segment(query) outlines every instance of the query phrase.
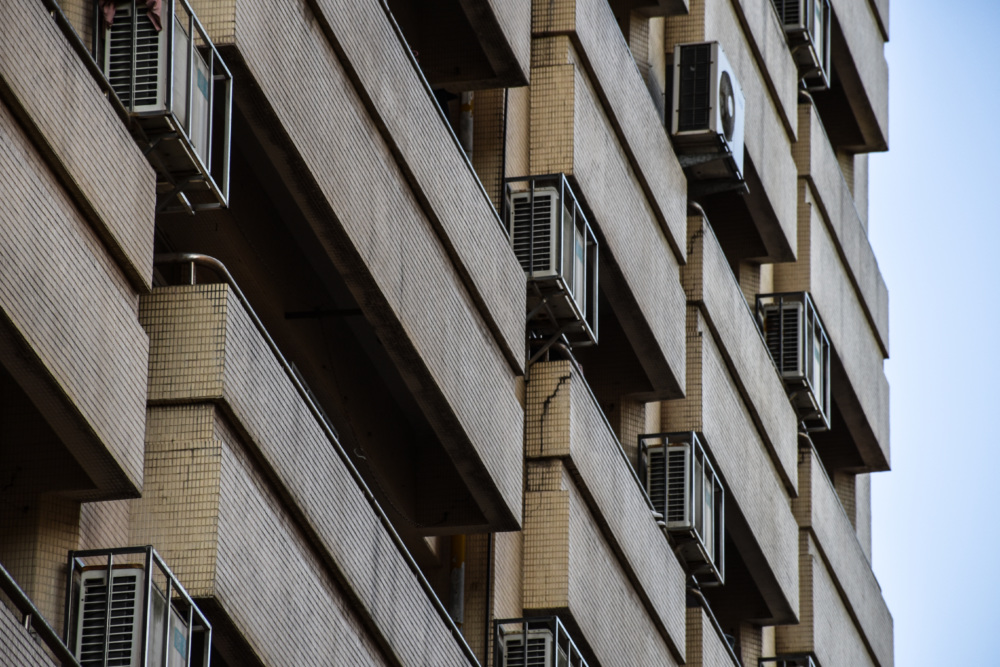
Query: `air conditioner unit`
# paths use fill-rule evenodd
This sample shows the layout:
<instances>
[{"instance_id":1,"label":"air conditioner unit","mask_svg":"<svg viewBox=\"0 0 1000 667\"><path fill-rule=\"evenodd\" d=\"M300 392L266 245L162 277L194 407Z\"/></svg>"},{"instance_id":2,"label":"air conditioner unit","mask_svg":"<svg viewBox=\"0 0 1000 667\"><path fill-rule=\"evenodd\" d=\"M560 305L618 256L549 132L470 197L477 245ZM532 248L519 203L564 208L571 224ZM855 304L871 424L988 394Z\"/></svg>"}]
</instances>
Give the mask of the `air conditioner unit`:
<instances>
[{"instance_id":1,"label":"air conditioner unit","mask_svg":"<svg viewBox=\"0 0 1000 667\"><path fill-rule=\"evenodd\" d=\"M682 164L691 176L700 180L726 179L742 183L743 171L745 99L735 73L718 41L677 45L674 50L673 79L673 104L671 120L671 134Z\"/></svg>"},{"instance_id":2,"label":"air conditioner unit","mask_svg":"<svg viewBox=\"0 0 1000 667\"><path fill-rule=\"evenodd\" d=\"M212 74L209 66L198 50L191 48L191 38L181 21L176 20L159 30L146 15L145 6L137 8L133 0L115 3L115 18L104 37L103 61L104 71L115 93L129 110L138 115L157 114L172 110L198 156L205 165L209 165L209 153ZM191 123L187 123L187 98L189 89L191 93ZM173 86L167 87L171 69L171 58L173 58ZM173 33L172 49L168 38ZM167 21L174 17L168 12ZM135 30L133 47L133 20ZM189 73L193 78L189 86ZM194 65L189 72L189 62Z\"/></svg>"},{"instance_id":3,"label":"air conditioner unit","mask_svg":"<svg viewBox=\"0 0 1000 667\"><path fill-rule=\"evenodd\" d=\"M830 401L830 343L814 306L807 293L789 293L787 294L759 295L757 299L758 316L766 345L789 392L792 402L809 431L829 429Z\"/></svg>"},{"instance_id":4,"label":"air conditioner unit","mask_svg":"<svg viewBox=\"0 0 1000 667\"><path fill-rule=\"evenodd\" d=\"M547 629L528 630L526 638L524 633L513 633L503 636L502 659L500 667L569 667L569 661L565 651L554 645L552 632Z\"/></svg>"},{"instance_id":5,"label":"air conditioner unit","mask_svg":"<svg viewBox=\"0 0 1000 667\"><path fill-rule=\"evenodd\" d=\"M830 62L831 7L829 0L772 0L786 34L793 56L799 68L804 87L808 90L822 90L829 87Z\"/></svg>"},{"instance_id":6,"label":"air conditioner unit","mask_svg":"<svg viewBox=\"0 0 1000 667\"><path fill-rule=\"evenodd\" d=\"M781 656L765 658L760 658L758 662L758 667L816 667L816 663L811 655L796 655L794 656Z\"/></svg>"},{"instance_id":7,"label":"air conditioner unit","mask_svg":"<svg viewBox=\"0 0 1000 667\"><path fill-rule=\"evenodd\" d=\"M647 492L655 511L663 516L666 532L678 543L678 552L701 583L708 585L722 583L724 576L724 493L721 481L708 458L697 434L692 432L652 434L640 436L641 471L644 477Z\"/></svg>"},{"instance_id":8,"label":"air conditioner unit","mask_svg":"<svg viewBox=\"0 0 1000 667\"><path fill-rule=\"evenodd\" d=\"M137 667L143 664L143 624L146 607L146 579L143 568L133 567L113 568L110 596L110 606L107 582L108 568L98 566L82 571L77 599L75 637L75 654L82 667L102 667L106 651L109 667ZM147 666L163 667L164 641L167 641L167 659L165 667L186 667L187 659L190 631L186 618L176 612L170 614L170 627L166 629L167 601L162 591L154 584L149 609L149 633L146 644Z\"/></svg>"},{"instance_id":9,"label":"air conditioner unit","mask_svg":"<svg viewBox=\"0 0 1000 667\"><path fill-rule=\"evenodd\" d=\"M513 180L508 182L505 206L505 215L512 249L528 280L529 326L542 335L566 334L573 344L594 344L597 339L597 244L595 235L564 176L553 176Z\"/></svg>"},{"instance_id":10,"label":"air conditioner unit","mask_svg":"<svg viewBox=\"0 0 1000 667\"><path fill-rule=\"evenodd\" d=\"M164 0L154 16L144 3L132 0L115 0L102 3L95 53L115 95L135 120L133 134L159 176L157 191L161 198L160 210L196 210L224 206L228 204L232 77L186 0ZM165 207L176 200L181 209Z\"/></svg>"}]
</instances>

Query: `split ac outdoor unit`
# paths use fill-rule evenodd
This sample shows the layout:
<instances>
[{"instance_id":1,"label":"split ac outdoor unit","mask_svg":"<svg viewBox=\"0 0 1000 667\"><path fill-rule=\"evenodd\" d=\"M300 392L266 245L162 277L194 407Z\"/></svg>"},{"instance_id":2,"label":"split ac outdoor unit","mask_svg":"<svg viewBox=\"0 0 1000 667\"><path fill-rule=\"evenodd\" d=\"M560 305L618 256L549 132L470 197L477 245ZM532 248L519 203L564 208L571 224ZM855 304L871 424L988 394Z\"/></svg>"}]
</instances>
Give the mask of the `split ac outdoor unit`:
<instances>
[{"instance_id":1,"label":"split ac outdoor unit","mask_svg":"<svg viewBox=\"0 0 1000 667\"><path fill-rule=\"evenodd\" d=\"M822 90L829 87L830 59L831 8L829 0L772 0L785 32L794 58L799 68L804 87L808 90Z\"/></svg>"},{"instance_id":2,"label":"split ac outdoor unit","mask_svg":"<svg viewBox=\"0 0 1000 667\"><path fill-rule=\"evenodd\" d=\"M157 13L134 0L114 0L100 3L97 22L97 57L115 95L136 121L135 137L159 176L158 189L164 207L175 200L187 211L228 205L229 147L232 95L231 91L232 77L186 0L163 0Z\"/></svg>"},{"instance_id":3,"label":"split ac outdoor unit","mask_svg":"<svg viewBox=\"0 0 1000 667\"><path fill-rule=\"evenodd\" d=\"M678 552L686 562L692 574L704 585L721 584L724 579L724 491L720 480L706 454L698 435L693 432L652 434L640 436L640 472L644 473L646 489L654 509L664 517L665 529L678 545Z\"/></svg>"},{"instance_id":4,"label":"split ac outdoor unit","mask_svg":"<svg viewBox=\"0 0 1000 667\"><path fill-rule=\"evenodd\" d=\"M743 173L745 99L734 71L718 41L677 45L674 50L671 132L681 163L694 178L700 180L714 180L725 179L742 183Z\"/></svg>"},{"instance_id":5,"label":"split ac outdoor unit","mask_svg":"<svg viewBox=\"0 0 1000 667\"><path fill-rule=\"evenodd\" d=\"M568 667L569 663L567 655L561 648L555 647L551 631L544 629L528 630L526 639L524 633L514 633L503 636L502 662L499 667Z\"/></svg>"},{"instance_id":6,"label":"split ac outdoor unit","mask_svg":"<svg viewBox=\"0 0 1000 667\"><path fill-rule=\"evenodd\" d=\"M124 105L136 114L161 113L172 108L180 125L187 127L187 93L191 91L191 122L186 133L193 148L203 163L207 164L211 121L211 74L209 66L198 50L191 48L191 38L180 21L173 21L173 48L168 42L171 31L165 26L159 30L147 16L144 5L137 10L134 0L115 3L115 18L104 38L104 70L113 89ZM173 86L168 89L167 78L170 74L170 59L173 55ZM193 64L193 85L188 86L189 58ZM135 51L132 47L132 20L135 19ZM168 99L168 90L172 90L173 100ZM135 74L134 85L132 79L133 69Z\"/></svg>"},{"instance_id":7,"label":"split ac outdoor unit","mask_svg":"<svg viewBox=\"0 0 1000 667\"><path fill-rule=\"evenodd\" d=\"M816 663L810 655L797 655L795 656L781 656L766 658L760 658L758 662L758 667L816 667Z\"/></svg>"},{"instance_id":8,"label":"split ac outdoor unit","mask_svg":"<svg viewBox=\"0 0 1000 667\"><path fill-rule=\"evenodd\" d=\"M505 207L505 215L512 249L528 280L529 327L543 336L565 335L571 344L594 344L597 339L597 244L595 236L565 177L560 175L508 180Z\"/></svg>"},{"instance_id":9,"label":"split ac outdoor unit","mask_svg":"<svg viewBox=\"0 0 1000 667\"><path fill-rule=\"evenodd\" d=\"M784 294L761 295L757 297L758 316L766 344L780 375L788 388L792 402L809 431L827 430L829 426L830 406L830 342L808 293L788 293Z\"/></svg>"},{"instance_id":10,"label":"split ac outdoor unit","mask_svg":"<svg viewBox=\"0 0 1000 667\"><path fill-rule=\"evenodd\" d=\"M109 667L138 667L143 664L143 627L146 579L142 567L113 568L110 603L107 584L107 568L99 566L82 572L77 603L75 638L75 655L83 667L103 667L106 651ZM147 643L147 666L163 667L163 642L165 636L168 642L166 667L186 667L190 632L186 619L177 613L170 614L170 628L165 628L167 603L165 595L154 585L149 613L149 639Z\"/></svg>"}]
</instances>

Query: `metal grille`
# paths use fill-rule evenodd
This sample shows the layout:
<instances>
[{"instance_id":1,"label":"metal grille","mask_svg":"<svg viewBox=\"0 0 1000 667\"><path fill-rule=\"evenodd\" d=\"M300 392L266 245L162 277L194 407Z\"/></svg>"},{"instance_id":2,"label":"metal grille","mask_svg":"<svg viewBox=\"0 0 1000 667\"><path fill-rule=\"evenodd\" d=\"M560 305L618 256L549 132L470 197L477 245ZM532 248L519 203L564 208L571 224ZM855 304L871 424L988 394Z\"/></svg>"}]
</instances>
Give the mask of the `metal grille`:
<instances>
[{"instance_id":1,"label":"metal grille","mask_svg":"<svg viewBox=\"0 0 1000 667\"><path fill-rule=\"evenodd\" d=\"M801 353L801 304L795 303L768 306L765 310L764 328L767 345L772 356L782 375L802 375L802 370L799 362Z\"/></svg>"},{"instance_id":2,"label":"metal grille","mask_svg":"<svg viewBox=\"0 0 1000 667\"><path fill-rule=\"evenodd\" d=\"M773 0L776 9L783 26L800 26L802 23L801 10L801 0Z\"/></svg>"},{"instance_id":3,"label":"metal grille","mask_svg":"<svg viewBox=\"0 0 1000 667\"><path fill-rule=\"evenodd\" d=\"M665 515L667 479L664 450L661 446L649 449L647 462L648 468L648 494L653 505L657 512Z\"/></svg>"},{"instance_id":4,"label":"metal grille","mask_svg":"<svg viewBox=\"0 0 1000 667\"><path fill-rule=\"evenodd\" d=\"M665 517L668 524L672 522L685 522L688 513L687 502L688 494L686 484L688 462L687 457L687 449L682 447L667 448L666 461L666 506Z\"/></svg>"},{"instance_id":5,"label":"metal grille","mask_svg":"<svg viewBox=\"0 0 1000 667\"><path fill-rule=\"evenodd\" d=\"M113 579L111 607L110 633L107 637L108 657L107 667L130 667L135 645L141 638L135 636L135 619L140 580L136 574L114 574ZM107 587L105 576L83 579L83 598L80 611L82 628L78 653L80 664L84 667L101 667L103 663L108 613Z\"/></svg>"},{"instance_id":6,"label":"metal grille","mask_svg":"<svg viewBox=\"0 0 1000 667\"><path fill-rule=\"evenodd\" d=\"M512 199L512 242L515 255L526 273L544 273L552 270L553 261L552 252L552 216L557 197L554 193L544 193L535 191L533 202L529 193L517 194Z\"/></svg>"},{"instance_id":7,"label":"metal grille","mask_svg":"<svg viewBox=\"0 0 1000 667\"><path fill-rule=\"evenodd\" d=\"M116 5L116 18L107 33L108 44L106 70L109 81L114 91L125 106L129 108L157 104L157 100L160 60L160 34L144 14L136 18L135 56L133 55L132 28L134 2L121 2ZM135 97L133 102L131 87L133 68L135 75Z\"/></svg>"},{"instance_id":8,"label":"metal grille","mask_svg":"<svg viewBox=\"0 0 1000 667\"><path fill-rule=\"evenodd\" d=\"M712 44L699 44L681 47L680 57L678 115L678 132L706 129L710 124L711 103Z\"/></svg>"},{"instance_id":9,"label":"metal grille","mask_svg":"<svg viewBox=\"0 0 1000 667\"><path fill-rule=\"evenodd\" d=\"M554 667L548 664L547 640L549 636L545 633L537 633L533 632L528 635L527 649L524 644L523 635L511 635L506 638L506 650L504 664L500 667Z\"/></svg>"}]
</instances>

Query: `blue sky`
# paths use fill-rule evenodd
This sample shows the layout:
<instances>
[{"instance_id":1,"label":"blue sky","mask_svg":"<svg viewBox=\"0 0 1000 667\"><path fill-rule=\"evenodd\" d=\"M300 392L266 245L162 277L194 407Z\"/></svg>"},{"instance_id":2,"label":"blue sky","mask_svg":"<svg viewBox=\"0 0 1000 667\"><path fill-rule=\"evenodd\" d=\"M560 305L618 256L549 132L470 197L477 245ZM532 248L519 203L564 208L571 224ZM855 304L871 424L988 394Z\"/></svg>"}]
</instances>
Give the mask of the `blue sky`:
<instances>
[{"instance_id":1,"label":"blue sky","mask_svg":"<svg viewBox=\"0 0 1000 667\"><path fill-rule=\"evenodd\" d=\"M893 471L873 476L873 566L895 620L896 664L900 667L955 665L1000 665L1000 523L993 517L1000 504L1000 345L991 340L1000 328L1000 220L996 203L1000 195L1000 85L996 54L1000 36L1000 1L974 0L956 6L936 0L891 0L890 42L886 48L890 74L890 152L871 156L869 235L890 292L890 358L885 367L891 386L891 438Z\"/></svg>"}]
</instances>

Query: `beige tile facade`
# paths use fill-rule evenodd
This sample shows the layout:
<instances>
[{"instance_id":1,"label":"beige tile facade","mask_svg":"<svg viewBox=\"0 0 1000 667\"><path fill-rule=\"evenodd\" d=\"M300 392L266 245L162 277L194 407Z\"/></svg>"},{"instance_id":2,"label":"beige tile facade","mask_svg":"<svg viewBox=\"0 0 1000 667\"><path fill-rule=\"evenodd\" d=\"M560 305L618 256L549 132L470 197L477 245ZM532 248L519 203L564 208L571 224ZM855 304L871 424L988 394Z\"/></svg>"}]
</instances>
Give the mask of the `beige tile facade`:
<instances>
[{"instance_id":1,"label":"beige tile facade","mask_svg":"<svg viewBox=\"0 0 1000 667\"><path fill-rule=\"evenodd\" d=\"M63 632L69 552L152 544L213 625L212 665L352 665L521 667L496 661L496 620L557 616L590 667L657 665L756 667L758 659L806 652L818 667L893 666L893 621L871 569L871 473L888 468L888 292L868 240L868 152L886 146L888 6L883 0L834 0L836 99L800 96L799 73L771 0L551 0L419 2L190 0L233 75L230 205L186 216L165 211L171 186L138 147L146 130L106 96L99 65L79 53L94 41L96 0L56 0L62 15L39 0L0 4L0 20L19 31L0 37L0 504L0 564L58 633ZM527 325L526 281L505 216L504 179L564 174L593 229L598 247L598 345L584 350L539 337ZM719 40L744 91L748 195L699 187L690 153L670 133L674 44ZM653 506L641 436L661 432L696 433L723 489L724 582L714 587L695 577L687 539ZM809 291L833 343L834 431L804 435L753 311L757 294ZM57 664L4 587L0 585L0 667ZM861 134L849 138L821 115L844 113ZM687 487L691 513L707 502ZM220 265L179 253L211 253Z\"/></svg>"}]
</instances>

